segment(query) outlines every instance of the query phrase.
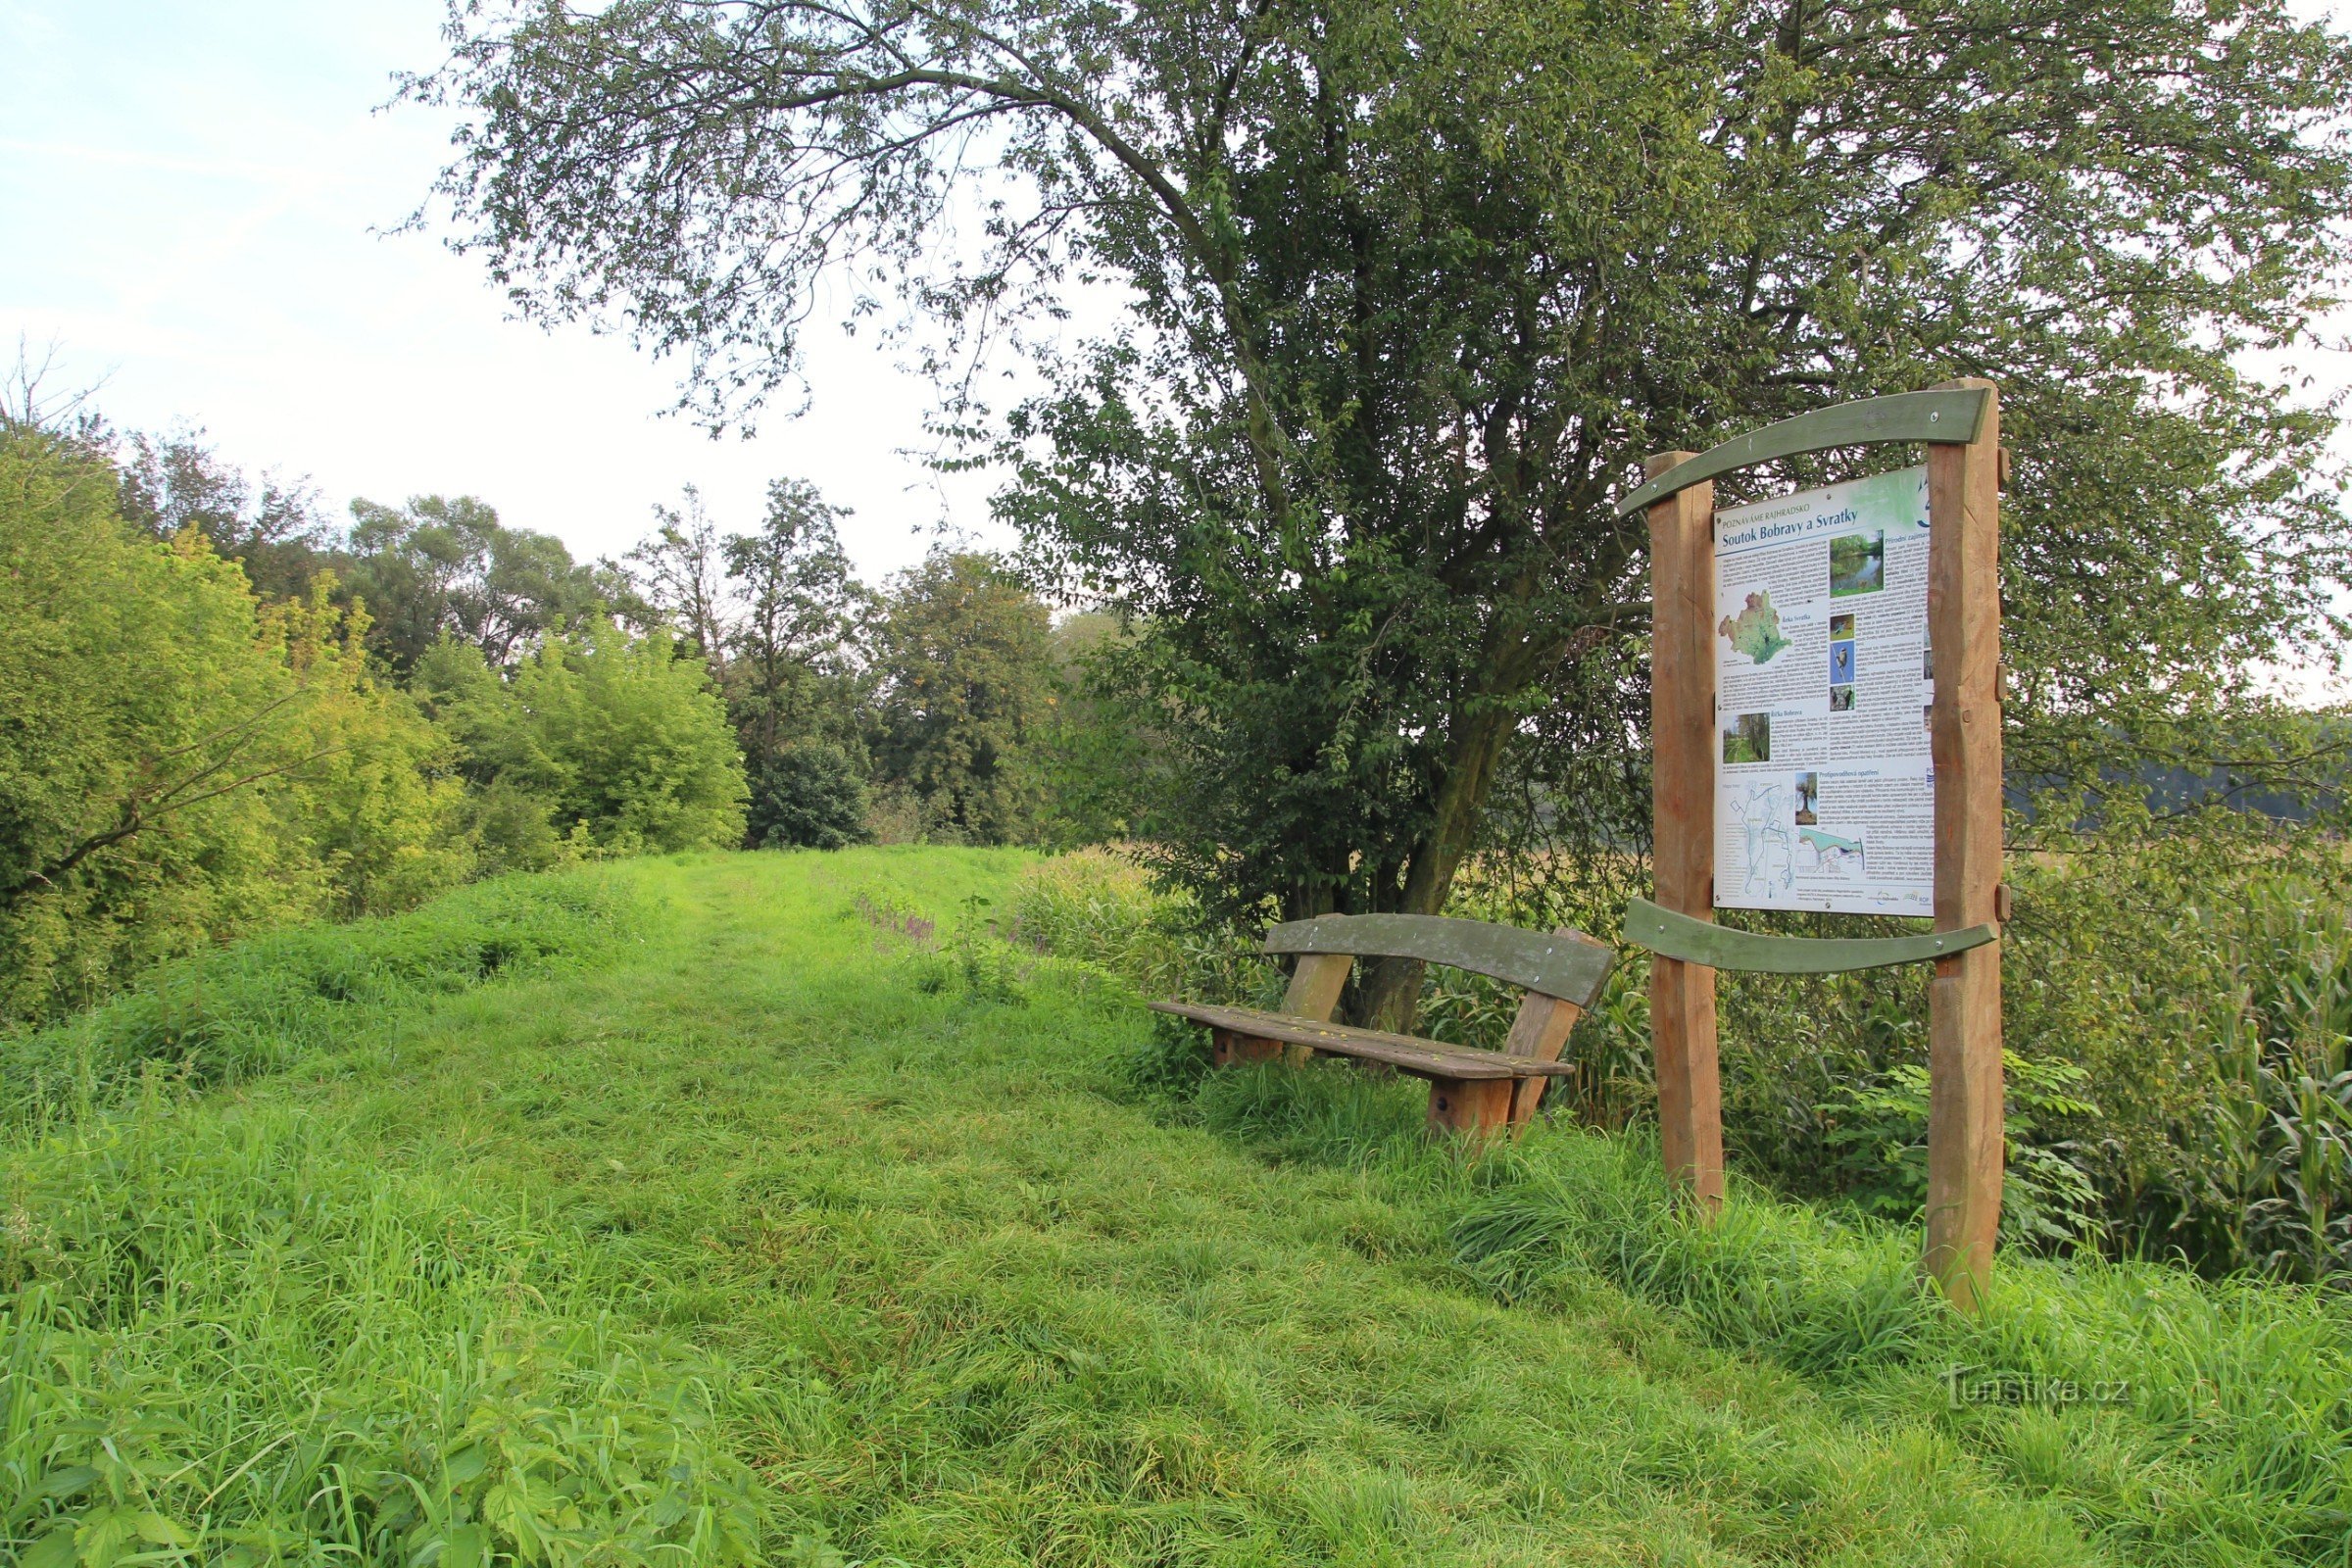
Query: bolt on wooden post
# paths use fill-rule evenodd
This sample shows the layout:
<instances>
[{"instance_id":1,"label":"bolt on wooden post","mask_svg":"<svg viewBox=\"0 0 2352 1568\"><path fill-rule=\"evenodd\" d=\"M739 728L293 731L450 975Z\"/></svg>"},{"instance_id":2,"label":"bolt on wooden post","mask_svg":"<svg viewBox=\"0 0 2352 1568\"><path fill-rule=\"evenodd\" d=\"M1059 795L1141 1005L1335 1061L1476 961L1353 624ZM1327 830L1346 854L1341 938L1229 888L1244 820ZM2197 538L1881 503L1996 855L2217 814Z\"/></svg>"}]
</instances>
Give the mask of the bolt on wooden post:
<instances>
[{"instance_id":1,"label":"bolt on wooden post","mask_svg":"<svg viewBox=\"0 0 2352 1568\"><path fill-rule=\"evenodd\" d=\"M1652 584L1653 870L1657 905L1698 920L1712 920L1716 777L1715 560L1713 484L1702 481L1663 498L1648 509ZM1663 1156L1669 1175L1708 1215L1721 1205L1724 1184L1714 968L1659 955L1653 958L1649 989ZM1674 451L1649 458L1645 475L1653 479L1692 455Z\"/></svg>"},{"instance_id":2,"label":"bolt on wooden post","mask_svg":"<svg viewBox=\"0 0 2352 1568\"><path fill-rule=\"evenodd\" d=\"M1930 549L1929 621L1935 682L1930 743L1935 773L1935 928L1947 932L1999 919L2003 822L1999 598L1999 426L1997 390L1990 380L1969 378L1946 385L1986 390L1986 405L1972 441L1929 445ZM1931 986L1929 1178L1923 1268L1963 1311L1981 1308L1988 1287L2000 1207L2004 1155L2000 948L1999 941L1938 959Z\"/></svg>"}]
</instances>

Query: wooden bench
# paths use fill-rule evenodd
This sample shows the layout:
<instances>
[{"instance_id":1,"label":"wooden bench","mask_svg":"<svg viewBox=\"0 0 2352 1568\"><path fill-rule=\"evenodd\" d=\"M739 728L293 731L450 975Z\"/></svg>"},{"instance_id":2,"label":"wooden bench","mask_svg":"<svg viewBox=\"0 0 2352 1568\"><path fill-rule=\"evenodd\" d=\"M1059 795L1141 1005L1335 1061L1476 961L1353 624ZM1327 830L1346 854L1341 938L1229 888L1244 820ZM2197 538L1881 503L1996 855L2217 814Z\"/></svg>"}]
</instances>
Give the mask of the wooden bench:
<instances>
[{"instance_id":1,"label":"wooden bench","mask_svg":"<svg viewBox=\"0 0 2352 1568\"><path fill-rule=\"evenodd\" d=\"M1430 1125L1481 1135L1503 1126L1522 1127L1535 1113L1548 1079L1574 1073L1557 1059L1572 1026L1599 989L1613 961L1613 949L1572 930L1544 934L1468 920L1430 916L1378 914L1326 916L1272 926L1262 947L1269 954L1298 956L1280 1011L1158 1002L1152 1008L1208 1026L1218 1066L1271 1059L1289 1053L1301 1062L1320 1053L1371 1061L1430 1081ZM1494 1052L1330 1022L1356 957L1413 958L1486 975L1522 988L1524 997L1502 1049Z\"/></svg>"}]
</instances>

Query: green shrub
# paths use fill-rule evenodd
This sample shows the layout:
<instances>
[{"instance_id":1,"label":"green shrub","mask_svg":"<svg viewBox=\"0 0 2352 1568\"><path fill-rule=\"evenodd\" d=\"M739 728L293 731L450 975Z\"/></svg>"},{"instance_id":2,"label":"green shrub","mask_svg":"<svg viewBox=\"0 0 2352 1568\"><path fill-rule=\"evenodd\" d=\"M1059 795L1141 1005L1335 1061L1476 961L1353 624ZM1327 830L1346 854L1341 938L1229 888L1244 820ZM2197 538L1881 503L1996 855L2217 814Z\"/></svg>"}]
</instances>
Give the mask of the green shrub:
<instances>
[{"instance_id":1,"label":"green shrub","mask_svg":"<svg viewBox=\"0 0 2352 1568\"><path fill-rule=\"evenodd\" d=\"M418 660L414 683L460 740L466 771L479 785L503 783L546 804L548 818L576 852L610 856L737 847L743 839L747 786L736 736L702 660L681 657L673 634L659 626L643 638L631 637L608 619L595 616L570 633L550 636L505 680L487 666L478 649L444 638Z\"/></svg>"},{"instance_id":2,"label":"green shrub","mask_svg":"<svg viewBox=\"0 0 2352 1568\"><path fill-rule=\"evenodd\" d=\"M2079 1122L2099 1115L2099 1107L2087 1100L2088 1072L2072 1062L2030 1059L2004 1052L2006 1167L2002 1192L2001 1242L2007 1246L2068 1246L2095 1239L2099 1229L2099 1196L2071 1145L2051 1145L2041 1131L2054 1122ZM1837 1159L1831 1183L1867 1211L1905 1224L1925 1212L1930 1076L1924 1065L1900 1061L1883 1076L1837 1086L1830 1102L1816 1108L1824 1118L1824 1141Z\"/></svg>"},{"instance_id":3,"label":"green shrub","mask_svg":"<svg viewBox=\"0 0 2352 1568\"><path fill-rule=\"evenodd\" d=\"M751 775L748 828L750 843L759 848L806 847L831 851L863 841L870 835L866 822L868 804L865 784L850 754L841 747L820 741L786 743L760 762Z\"/></svg>"},{"instance_id":4,"label":"green shrub","mask_svg":"<svg viewBox=\"0 0 2352 1568\"><path fill-rule=\"evenodd\" d=\"M367 618L334 607L323 575L306 600L268 602L193 528L160 541L122 518L115 474L105 456L76 441L0 419L0 1024L50 1019L107 994L151 964L293 919L394 911L458 882L470 868L453 830L460 786L446 775L449 744L407 696L370 676L363 646Z\"/></svg>"}]
</instances>

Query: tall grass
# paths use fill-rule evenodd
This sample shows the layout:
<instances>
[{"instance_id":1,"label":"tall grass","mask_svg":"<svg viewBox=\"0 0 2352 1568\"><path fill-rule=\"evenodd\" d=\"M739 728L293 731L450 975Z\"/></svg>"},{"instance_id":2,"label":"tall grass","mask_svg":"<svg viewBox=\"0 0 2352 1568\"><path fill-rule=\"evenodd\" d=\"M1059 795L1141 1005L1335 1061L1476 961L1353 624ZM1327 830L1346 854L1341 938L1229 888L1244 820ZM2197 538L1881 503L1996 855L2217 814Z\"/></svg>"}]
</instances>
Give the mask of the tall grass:
<instances>
[{"instance_id":1,"label":"tall grass","mask_svg":"<svg viewBox=\"0 0 2352 1568\"><path fill-rule=\"evenodd\" d=\"M1539 1303L1569 1276L1594 1273L1674 1310L1712 1342L1770 1358L1844 1392L1864 1405L1940 1406L1962 1437L2021 1481L2064 1495L2137 1560L2352 1562L2352 1299L2320 1290L2243 1277L2216 1283L2157 1264L2004 1256L1989 1308L1974 1319L1952 1311L1918 1280L1916 1232L1872 1221L1842 1221L1741 1189L1709 1226L1673 1203L1650 1142L1561 1130L1486 1163L1452 1227L1458 1260L1504 1298ZM1967 1391L1998 1381L1993 1400L1971 1404Z\"/></svg>"},{"instance_id":2,"label":"tall grass","mask_svg":"<svg viewBox=\"0 0 2352 1568\"><path fill-rule=\"evenodd\" d=\"M349 1035L385 1007L462 991L498 976L546 972L608 953L644 915L612 879L574 873L510 877L473 885L416 911L342 924L317 923L282 930L167 966L122 997L49 1028L0 1034L0 1122L34 1123L126 1101L156 1082L192 1090L231 1084L279 1069Z\"/></svg>"},{"instance_id":3,"label":"tall grass","mask_svg":"<svg viewBox=\"0 0 2352 1568\"><path fill-rule=\"evenodd\" d=\"M140 1562L487 1564L493 1554L520 1563L749 1562L760 1535L752 1479L712 1423L712 1391L728 1374L709 1356L618 1325L604 1304L622 1282L578 1233L518 1205L489 1203L427 1172L390 1173L349 1155L352 1128L287 1107L254 1111L230 1123L176 1113L155 1099L5 1154L7 1205L0 1282L9 1298L0 1336L0 1536L26 1568Z\"/></svg>"},{"instance_id":4,"label":"tall grass","mask_svg":"<svg viewBox=\"0 0 2352 1568\"><path fill-rule=\"evenodd\" d=\"M1804 1378L1854 1419L1899 1425L1929 1419L2024 1494L2060 1500L2092 1537L2134 1564L2352 1563L2352 1300L2337 1293L2248 1276L2216 1282L2162 1264L2003 1255L1989 1308L1974 1319L1955 1312L1920 1279L1915 1230L1781 1200L1739 1183L1717 1221L1703 1225L1674 1200L1647 1133L1608 1134L1557 1124L1474 1152L1428 1138L1417 1088L1326 1062L1306 1070L1267 1067L1203 1075L1182 1111L1284 1165L1352 1169L1395 1200L1441 1215L1452 1260L1467 1281L1522 1311L1578 1313L1600 1282L1657 1305L1704 1342L1779 1365Z\"/></svg>"},{"instance_id":5,"label":"tall grass","mask_svg":"<svg viewBox=\"0 0 2352 1568\"><path fill-rule=\"evenodd\" d=\"M2062 1501L2127 1560L2138 1562L2352 1564L2352 1296L2248 1273L2211 1281L2174 1265L2004 1250L1989 1309L1975 1319L1956 1314L1919 1279L1917 1230L1842 1205L1818 1209L1740 1184L1714 1225L1699 1224L1673 1200L1646 1128L1608 1133L1556 1120L1518 1143L1468 1153L1427 1139L1417 1086L1380 1079L1340 1063L1207 1073L1194 1042L1163 1032L1128 1068L1184 1119L1202 1122L1282 1164L1344 1166L1443 1216L1454 1264L1482 1289L1526 1310L1566 1309L1601 1281L1660 1306L1707 1342L1788 1368L1862 1418L1925 1413L2019 1487ZM1506 998L1450 979L1433 984L1425 1023L1490 1042L1507 1022ZM1118 953L1123 939L1075 922L1061 926L1091 953ZM2245 1005L2262 1017L2307 1015L2311 1006L2251 997ZM2313 951L2296 935L2288 954Z\"/></svg>"},{"instance_id":6,"label":"tall grass","mask_svg":"<svg viewBox=\"0 0 2352 1568\"><path fill-rule=\"evenodd\" d=\"M280 1104L198 1108L188 1095L388 1038L416 1007L494 979L550 974L612 952L644 910L609 876L564 874L481 884L400 917L283 931L186 962L77 1020L6 1040L0 1070L13 1125L0 1167L0 1539L27 1568L141 1562L391 1562L463 1568L492 1561L743 1563L758 1555L757 1487L713 1422L714 1392L729 1375L711 1356L616 1320L611 1304L630 1284L622 1262L554 1215L424 1170L392 1171L363 1157L369 1131L340 1112Z\"/></svg>"},{"instance_id":7,"label":"tall grass","mask_svg":"<svg viewBox=\"0 0 2352 1568\"><path fill-rule=\"evenodd\" d=\"M1188 896L1155 888L1142 863L1113 850L1090 849L1052 858L1026 868L1013 888L1002 933L1007 940L1076 961L1122 979L1146 997L1267 1003L1281 995L1284 971L1234 933L1208 925Z\"/></svg>"}]
</instances>

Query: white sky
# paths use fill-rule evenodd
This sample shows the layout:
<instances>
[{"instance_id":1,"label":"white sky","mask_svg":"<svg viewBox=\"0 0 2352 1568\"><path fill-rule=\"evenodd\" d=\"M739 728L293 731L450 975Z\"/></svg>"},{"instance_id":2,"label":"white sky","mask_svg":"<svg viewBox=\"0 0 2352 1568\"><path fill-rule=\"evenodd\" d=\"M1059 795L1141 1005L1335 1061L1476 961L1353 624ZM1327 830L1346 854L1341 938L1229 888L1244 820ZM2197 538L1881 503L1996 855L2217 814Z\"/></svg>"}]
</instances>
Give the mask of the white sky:
<instances>
[{"instance_id":1,"label":"white sky","mask_svg":"<svg viewBox=\"0 0 2352 1568\"><path fill-rule=\"evenodd\" d=\"M871 577L919 560L940 520L991 540L985 477L933 475L919 460L929 387L875 345L824 328L810 336L810 410L798 420L771 412L756 439L711 439L666 410L677 378L622 340L515 322L478 261L452 256L433 232L379 236L415 208L446 156L446 121L412 105L379 114L392 72L438 62L442 0L0 0L0 355L12 362L20 333L36 363L53 343L59 352L51 391L105 381L95 402L118 426L158 430L200 423L227 462L312 477L337 514L354 495L393 503L416 493L477 494L509 523L555 533L581 556L620 553L648 530L651 506L696 483L723 528L749 529L772 476L801 475L857 514L843 531L860 570Z\"/></svg>"},{"instance_id":2,"label":"white sky","mask_svg":"<svg viewBox=\"0 0 2352 1568\"><path fill-rule=\"evenodd\" d=\"M312 478L337 513L355 495L392 503L419 493L479 495L511 524L554 532L582 557L622 552L647 530L651 507L696 483L723 528L751 527L768 478L795 474L856 512L844 539L868 578L918 561L941 521L991 543L986 476L931 474L920 460L930 388L872 343L821 328L809 337L810 411L796 420L771 412L754 440L712 440L663 411L674 399L675 376L620 340L514 322L478 262L450 255L432 232L377 237L415 208L446 155L446 122L412 105L379 115L394 70L427 68L441 58L442 0L0 0L0 357L23 335L36 358L56 344L58 387L105 381L97 403L119 426L156 430L200 423L229 463ZM2303 0L2295 9L2352 28L2352 0ZM2329 354L2308 365L2323 385L2352 382L2352 360Z\"/></svg>"}]
</instances>

